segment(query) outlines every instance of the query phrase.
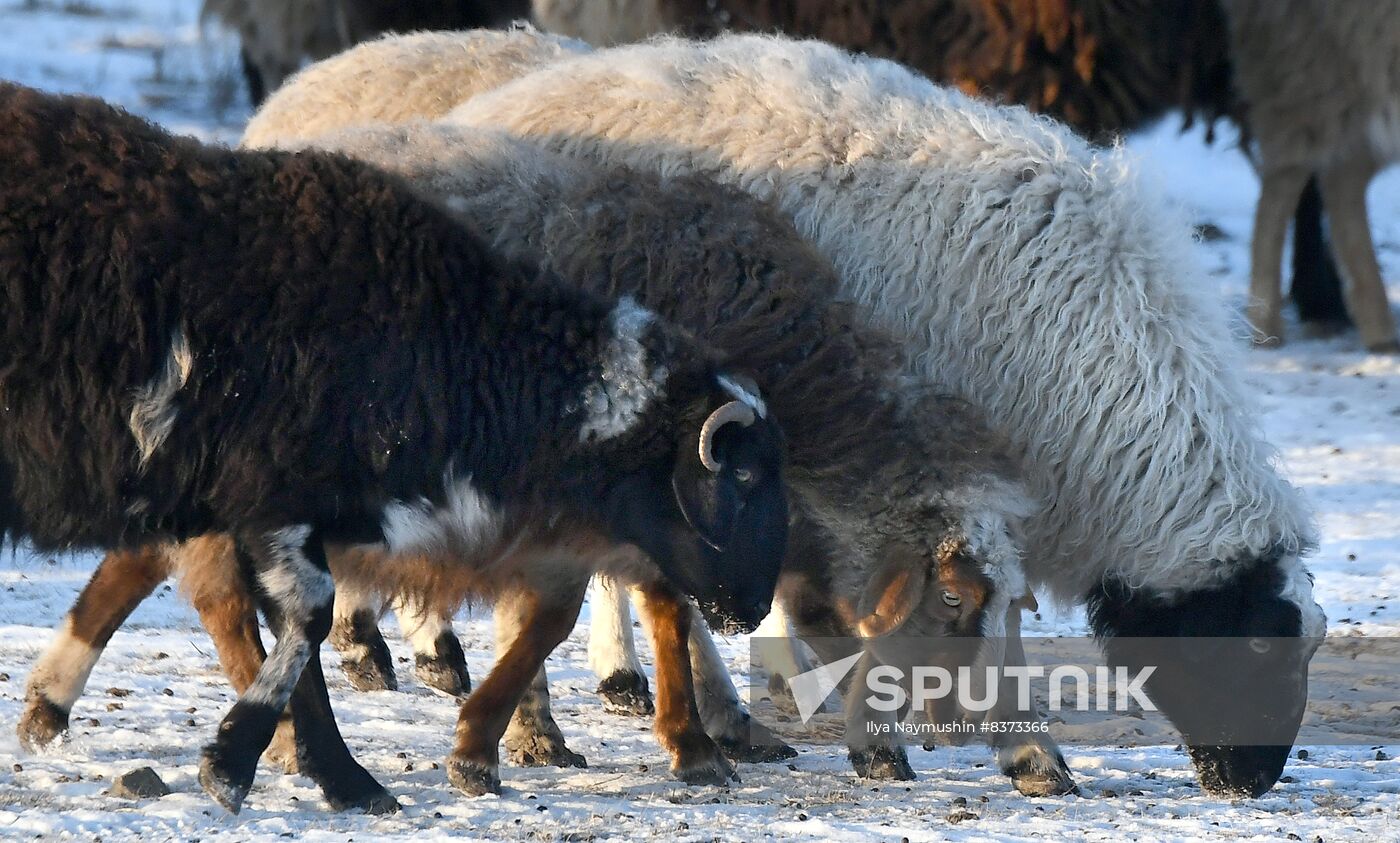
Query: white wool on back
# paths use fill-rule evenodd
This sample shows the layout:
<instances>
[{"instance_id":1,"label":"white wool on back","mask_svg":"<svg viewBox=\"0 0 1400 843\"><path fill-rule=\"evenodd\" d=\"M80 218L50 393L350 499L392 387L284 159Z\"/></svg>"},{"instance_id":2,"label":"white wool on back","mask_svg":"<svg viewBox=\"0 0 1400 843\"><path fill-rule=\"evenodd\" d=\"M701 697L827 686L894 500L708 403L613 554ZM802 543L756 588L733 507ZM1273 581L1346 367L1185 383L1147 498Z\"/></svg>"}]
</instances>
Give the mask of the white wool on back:
<instances>
[{"instance_id":1,"label":"white wool on back","mask_svg":"<svg viewBox=\"0 0 1400 843\"><path fill-rule=\"evenodd\" d=\"M1313 544L1312 526L1299 494L1275 471L1273 451L1260 439L1223 313L1193 255L1187 223L1140 183L1121 152L1095 149L1062 127L1021 109L994 106L934 85L894 63L854 56L824 44L748 34L701 42L666 39L558 60L521 63L522 78L463 103L446 118L464 124L501 126L571 155L673 175L696 171L775 202L839 269L846 294L863 304L872 321L907 338L911 376L979 404L1023 453L1033 493L1051 505L1026 524L1029 573L1063 600L1077 599L1107 573L1169 595L1218 583L1239 563L1271 552L1302 553ZM550 41L537 32L509 37Z\"/></svg>"},{"instance_id":2,"label":"white wool on back","mask_svg":"<svg viewBox=\"0 0 1400 843\"><path fill-rule=\"evenodd\" d=\"M378 122L392 123L439 117L476 91L464 87L463 79L470 76L483 91L519 76L519 70L589 50L586 44L566 38L543 37L526 27L517 31L475 30L467 33L425 32L370 40L300 71L272 94L248 123L241 142L244 147L287 146L343 127Z\"/></svg>"}]
</instances>

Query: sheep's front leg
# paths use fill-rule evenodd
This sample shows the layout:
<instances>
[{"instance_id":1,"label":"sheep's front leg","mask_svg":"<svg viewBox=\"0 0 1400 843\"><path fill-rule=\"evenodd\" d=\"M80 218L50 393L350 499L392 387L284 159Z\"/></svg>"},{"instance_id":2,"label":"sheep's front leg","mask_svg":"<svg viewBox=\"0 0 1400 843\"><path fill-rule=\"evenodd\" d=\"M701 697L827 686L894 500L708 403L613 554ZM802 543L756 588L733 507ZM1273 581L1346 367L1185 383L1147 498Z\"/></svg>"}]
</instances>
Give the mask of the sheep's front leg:
<instances>
[{"instance_id":1,"label":"sheep's front leg","mask_svg":"<svg viewBox=\"0 0 1400 843\"><path fill-rule=\"evenodd\" d=\"M385 603L380 596L366 589L343 588L337 590L334 605L334 618L329 640L341 657L341 668L348 681L357 691L398 690L398 685L390 650L378 627Z\"/></svg>"},{"instance_id":2,"label":"sheep's front leg","mask_svg":"<svg viewBox=\"0 0 1400 843\"><path fill-rule=\"evenodd\" d=\"M250 685L220 725L216 740L205 749L199 779L207 793L231 812L238 813L252 784L258 758L270 743L283 710L291 703L301 769L320 785L328 801L338 810L354 806L375 814L398 810L398 803L352 758L335 724L320 666L318 648L330 629L334 589L320 540L310 526L296 525L274 530L249 530L235 535L238 562L251 582L278 641Z\"/></svg>"},{"instance_id":3,"label":"sheep's front leg","mask_svg":"<svg viewBox=\"0 0 1400 843\"><path fill-rule=\"evenodd\" d=\"M656 665L657 687L655 731L661 744L672 756L671 774L691 785L727 785L730 780L738 781L737 773L716 744L704 730L695 698L689 651L692 605L667 585L657 582L640 587L639 592L647 626L652 636Z\"/></svg>"},{"instance_id":4,"label":"sheep's front leg","mask_svg":"<svg viewBox=\"0 0 1400 843\"><path fill-rule=\"evenodd\" d=\"M689 657L699 714L705 730L727 756L736 761L756 763L773 762L795 757L798 753L750 715L743 707L726 666L698 610L692 606L689 637Z\"/></svg>"},{"instance_id":5,"label":"sheep's front leg","mask_svg":"<svg viewBox=\"0 0 1400 843\"><path fill-rule=\"evenodd\" d=\"M416 599L401 597L396 601L395 610L402 632L412 645L415 656L415 675L427 686L452 696L465 697L470 693L472 685L463 649L453 627L451 615L446 612L427 607Z\"/></svg>"},{"instance_id":6,"label":"sheep's front leg","mask_svg":"<svg viewBox=\"0 0 1400 843\"><path fill-rule=\"evenodd\" d=\"M898 734L899 710L874 702L883 699L873 694L867 680L867 674L879 664L869 652L864 652L858 661L846 694L846 737L850 761L858 776L871 779L908 781L916 778ZM834 659L823 659L830 663Z\"/></svg>"},{"instance_id":7,"label":"sheep's front leg","mask_svg":"<svg viewBox=\"0 0 1400 843\"><path fill-rule=\"evenodd\" d=\"M504 736L504 742L512 762L520 766L531 767L552 766L566 768L587 768L585 757L568 749L562 732L552 716L546 668L542 663L516 706ZM505 654L525 627L525 615L529 603L512 594L497 601L495 608L496 653Z\"/></svg>"},{"instance_id":8,"label":"sheep's front leg","mask_svg":"<svg viewBox=\"0 0 1400 843\"><path fill-rule=\"evenodd\" d=\"M500 792L498 748L512 715L550 652L568 636L576 620L586 592L587 579L575 581L564 572L548 589L528 592L519 599L526 601L519 611L519 628L508 649L499 656L492 670L462 705L453 753L447 760L448 778L455 786L469 795Z\"/></svg>"},{"instance_id":9,"label":"sheep's front leg","mask_svg":"<svg viewBox=\"0 0 1400 843\"><path fill-rule=\"evenodd\" d=\"M111 637L135 609L170 573L169 563L159 548L147 547L136 550L109 553L104 559L78 598L61 627L31 673L26 693L26 706L17 727L20 743L28 751L37 752L68 732L71 709L84 690L91 671Z\"/></svg>"},{"instance_id":10,"label":"sheep's front leg","mask_svg":"<svg viewBox=\"0 0 1400 843\"><path fill-rule=\"evenodd\" d=\"M615 714L647 716L654 712L654 706L644 670L636 654L629 600L626 588L610 577L599 575L594 578L590 607L590 632L588 652L590 668L601 679L597 691L607 711Z\"/></svg>"},{"instance_id":11,"label":"sheep's front leg","mask_svg":"<svg viewBox=\"0 0 1400 843\"><path fill-rule=\"evenodd\" d=\"M1000 769L1009 776L1018 791L1026 796L1056 796L1078 791L1072 775L1056 743L1047 731L1043 731L1043 720L1033 698L1028 699L1028 709L1021 709L1018 702L1018 683L1003 670L998 693L998 702L989 712L984 722L994 724L990 742L995 749ZM1027 661L1020 633L1021 609L1015 604L1008 612L1004 666L1026 667Z\"/></svg>"}]
</instances>

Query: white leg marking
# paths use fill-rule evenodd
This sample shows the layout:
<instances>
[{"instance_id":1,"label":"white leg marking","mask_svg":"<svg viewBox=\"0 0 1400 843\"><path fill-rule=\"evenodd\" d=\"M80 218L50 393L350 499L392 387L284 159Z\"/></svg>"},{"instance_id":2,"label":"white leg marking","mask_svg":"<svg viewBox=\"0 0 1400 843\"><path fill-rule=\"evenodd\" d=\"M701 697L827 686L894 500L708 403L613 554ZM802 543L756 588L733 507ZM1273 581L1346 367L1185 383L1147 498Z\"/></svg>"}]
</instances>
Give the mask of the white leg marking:
<instances>
[{"instance_id":1,"label":"white leg marking","mask_svg":"<svg viewBox=\"0 0 1400 843\"><path fill-rule=\"evenodd\" d=\"M395 612L401 629L405 637L411 644L416 655L437 659L437 641L443 634L455 634L450 618L429 611L416 601L401 597L395 604Z\"/></svg>"},{"instance_id":2,"label":"white leg marking","mask_svg":"<svg viewBox=\"0 0 1400 843\"><path fill-rule=\"evenodd\" d=\"M31 673L28 685L28 694L32 696L38 694L67 712L81 695L101 652L72 634L72 617L68 617Z\"/></svg>"},{"instance_id":3,"label":"white leg marking","mask_svg":"<svg viewBox=\"0 0 1400 843\"><path fill-rule=\"evenodd\" d=\"M595 577L590 602L590 634L588 646L589 667L602 680L620 672L628 670L642 676L644 672L636 653L629 603L625 589L612 578L599 575Z\"/></svg>"},{"instance_id":4,"label":"white leg marking","mask_svg":"<svg viewBox=\"0 0 1400 843\"><path fill-rule=\"evenodd\" d=\"M267 706L279 710L285 708L299 679L310 657L311 651L309 643L304 640L287 641L279 640L263 665L254 681L239 700L247 703Z\"/></svg>"}]
</instances>

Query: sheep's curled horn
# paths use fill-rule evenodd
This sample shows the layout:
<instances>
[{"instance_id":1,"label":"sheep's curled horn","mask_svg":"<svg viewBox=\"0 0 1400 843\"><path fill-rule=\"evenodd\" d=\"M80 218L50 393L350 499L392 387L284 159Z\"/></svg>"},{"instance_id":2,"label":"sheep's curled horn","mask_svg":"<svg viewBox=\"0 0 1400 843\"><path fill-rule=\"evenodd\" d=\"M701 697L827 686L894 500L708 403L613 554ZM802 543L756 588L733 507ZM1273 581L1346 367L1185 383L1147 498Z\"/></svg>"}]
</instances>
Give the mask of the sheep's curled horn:
<instances>
[{"instance_id":1,"label":"sheep's curled horn","mask_svg":"<svg viewBox=\"0 0 1400 843\"><path fill-rule=\"evenodd\" d=\"M722 467L715 459L713 453L713 436L726 424L735 422L747 427L753 424L756 418L753 408L737 399L726 403L715 410L703 423L699 436L699 458L703 465L713 473L718 473Z\"/></svg>"}]
</instances>

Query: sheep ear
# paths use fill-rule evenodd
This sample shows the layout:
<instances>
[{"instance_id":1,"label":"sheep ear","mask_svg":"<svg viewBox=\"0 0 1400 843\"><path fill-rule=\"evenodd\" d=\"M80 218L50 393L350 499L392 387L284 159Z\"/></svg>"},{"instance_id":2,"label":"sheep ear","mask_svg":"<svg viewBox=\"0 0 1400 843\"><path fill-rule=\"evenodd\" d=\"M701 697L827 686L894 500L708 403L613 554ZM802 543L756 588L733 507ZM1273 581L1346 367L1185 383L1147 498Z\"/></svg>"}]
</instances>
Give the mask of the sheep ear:
<instances>
[{"instance_id":1,"label":"sheep ear","mask_svg":"<svg viewBox=\"0 0 1400 843\"><path fill-rule=\"evenodd\" d=\"M883 564L867 585L860 604L861 616L854 625L861 638L870 639L889 634L903 625L915 608L922 603L929 577L927 562L911 554L899 554Z\"/></svg>"}]
</instances>

